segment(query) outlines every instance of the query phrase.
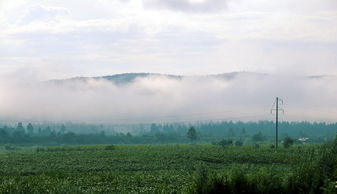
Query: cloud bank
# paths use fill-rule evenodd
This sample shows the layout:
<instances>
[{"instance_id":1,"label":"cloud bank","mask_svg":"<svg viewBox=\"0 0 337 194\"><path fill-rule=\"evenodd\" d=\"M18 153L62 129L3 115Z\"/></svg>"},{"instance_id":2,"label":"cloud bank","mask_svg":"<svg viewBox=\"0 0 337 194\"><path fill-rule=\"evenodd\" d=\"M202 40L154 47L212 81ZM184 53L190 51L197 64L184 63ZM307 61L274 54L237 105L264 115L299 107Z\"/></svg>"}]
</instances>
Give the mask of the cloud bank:
<instances>
[{"instance_id":1,"label":"cloud bank","mask_svg":"<svg viewBox=\"0 0 337 194\"><path fill-rule=\"evenodd\" d=\"M50 73L54 73L53 77L59 77L60 73L64 77L83 75L89 76L129 72L155 72L175 74L194 74L207 73L212 74L220 72L245 71L277 73L284 70L298 75L325 74L332 72L337 72L336 54L337 50L337 0L290 0L276 1L254 0L207 0L101 0L94 3L87 0L60 0L56 1L32 0L12 0L10 1L0 1L0 75L7 72L11 72L21 68L37 68L51 69ZM55 67L61 69L55 72Z\"/></svg>"},{"instance_id":2,"label":"cloud bank","mask_svg":"<svg viewBox=\"0 0 337 194\"><path fill-rule=\"evenodd\" d=\"M208 12L206 13L213 12L217 12L222 11L226 8L228 0L144 0L144 5L145 7L156 8L160 8L169 9L177 11L192 12Z\"/></svg>"},{"instance_id":3,"label":"cloud bank","mask_svg":"<svg viewBox=\"0 0 337 194\"><path fill-rule=\"evenodd\" d=\"M70 11L67 9L63 7L51 7L40 5L36 5L38 6L33 6L27 9L23 16L22 15L21 22L20 20L21 25L30 23L35 21L56 21L57 18L69 16L70 15Z\"/></svg>"},{"instance_id":4,"label":"cloud bank","mask_svg":"<svg viewBox=\"0 0 337 194\"><path fill-rule=\"evenodd\" d=\"M123 84L117 84L105 79L75 79L58 82L36 82L26 78L21 79L15 78L0 81L0 121L46 121L59 122L70 121L74 122L119 123L181 122L185 121L230 120L255 121L260 120L271 120L275 117L269 113L276 96L280 96L284 101L285 114L281 116L282 120L293 121L307 120L312 121L327 121L332 122L337 121L336 111L337 105L335 98L337 91L336 87L337 77L309 77L277 76L247 73L239 73L232 76L191 76L178 78L161 75L151 75L138 77L131 81Z\"/></svg>"}]
</instances>

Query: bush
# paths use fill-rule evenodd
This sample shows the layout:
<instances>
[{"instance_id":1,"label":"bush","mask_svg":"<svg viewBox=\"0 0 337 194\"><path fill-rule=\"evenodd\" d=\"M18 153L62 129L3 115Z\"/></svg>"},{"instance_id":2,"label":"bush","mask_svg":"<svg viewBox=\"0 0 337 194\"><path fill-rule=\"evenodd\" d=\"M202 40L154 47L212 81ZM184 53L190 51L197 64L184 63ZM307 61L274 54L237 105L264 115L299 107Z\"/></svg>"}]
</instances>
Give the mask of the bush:
<instances>
[{"instance_id":1,"label":"bush","mask_svg":"<svg viewBox=\"0 0 337 194\"><path fill-rule=\"evenodd\" d=\"M333 143L324 146L319 150L317 159L308 159L308 162L299 167L288 178L283 179L275 174L266 172L262 173L258 173L252 176L249 176L242 170L233 171L230 175L225 175L224 177L214 176L216 175L211 176L205 171L198 174L196 180L188 190L189 193L234 193L232 194L241 193L248 193L252 194L257 193L307 193L323 194L336 193L337 189L336 187L337 163L337 136Z\"/></svg>"},{"instance_id":2,"label":"bush","mask_svg":"<svg viewBox=\"0 0 337 194\"><path fill-rule=\"evenodd\" d=\"M233 145L233 140L229 139L230 140L223 139L221 140L215 144L223 147L230 145Z\"/></svg>"},{"instance_id":3,"label":"bush","mask_svg":"<svg viewBox=\"0 0 337 194\"><path fill-rule=\"evenodd\" d=\"M252 141L255 142L260 142L265 140L266 139L264 135L259 131L258 133L253 135L252 137Z\"/></svg>"},{"instance_id":4,"label":"bush","mask_svg":"<svg viewBox=\"0 0 337 194\"><path fill-rule=\"evenodd\" d=\"M113 145L82 145L80 146L54 146L40 147L36 148L36 152L61 152L78 151L91 151L108 150L114 150L115 148L115 146Z\"/></svg>"},{"instance_id":5,"label":"bush","mask_svg":"<svg viewBox=\"0 0 337 194\"><path fill-rule=\"evenodd\" d=\"M243 144L243 142L241 141L236 141L235 144L237 146L242 146Z\"/></svg>"},{"instance_id":6,"label":"bush","mask_svg":"<svg viewBox=\"0 0 337 194\"><path fill-rule=\"evenodd\" d=\"M294 141L291 137L287 136L286 136L283 141L283 145L285 148L289 148L292 144L293 146Z\"/></svg>"},{"instance_id":7,"label":"bush","mask_svg":"<svg viewBox=\"0 0 337 194\"><path fill-rule=\"evenodd\" d=\"M108 145L106 146L105 146L104 150L114 150L115 148L115 146L113 145Z\"/></svg>"},{"instance_id":8,"label":"bush","mask_svg":"<svg viewBox=\"0 0 337 194\"><path fill-rule=\"evenodd\" d=\"M6 151L10 151L19 150L19 148L15 146L9 145L5 145L4 148Z\"/></svg>"},{"instance_id":9,"label":"bush","mask_svg":"<svg viewBox=\"0 0 337 194\"><path fill-rule=\"evenodd\" d=\"M227 181L222 177L214 175L216 174L211 174L204 168L199 168L197 172L197 174L193 184L187 189L187 193L200 194L211 194L224 193L228 193L232 190L226 185Z\"/></svg>"}]
</instances>

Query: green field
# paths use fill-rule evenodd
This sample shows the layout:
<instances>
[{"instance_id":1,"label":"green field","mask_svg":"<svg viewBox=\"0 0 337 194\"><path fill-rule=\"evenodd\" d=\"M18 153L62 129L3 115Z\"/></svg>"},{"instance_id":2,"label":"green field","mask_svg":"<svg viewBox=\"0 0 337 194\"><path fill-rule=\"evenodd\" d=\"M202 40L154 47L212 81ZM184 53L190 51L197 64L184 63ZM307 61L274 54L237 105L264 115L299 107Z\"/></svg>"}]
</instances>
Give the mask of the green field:
<instances>
[{"instance_id":1,"label":"green field","mask_svg":"<svg viewBox=\"0 0 337 194\"><path fill-rule=\"evenodd\" d=\"M36 148L32 147L9 151L1 150L0 155L0 193L178 193L193 192L201 174L206 172L214 177L221 176L230 176L240 173L244 174L248 177L269 176L275 177L282 182L295 174L304 164L313 163L322 155L320 145L297 146L287 149L283 148L276 150L266 146L256 147L252 145L239 147L229 146L225 147L209 145L182 145L125 145L107 146L103 145L91 146L65 146Z\"/></svg>"}]
</instances>

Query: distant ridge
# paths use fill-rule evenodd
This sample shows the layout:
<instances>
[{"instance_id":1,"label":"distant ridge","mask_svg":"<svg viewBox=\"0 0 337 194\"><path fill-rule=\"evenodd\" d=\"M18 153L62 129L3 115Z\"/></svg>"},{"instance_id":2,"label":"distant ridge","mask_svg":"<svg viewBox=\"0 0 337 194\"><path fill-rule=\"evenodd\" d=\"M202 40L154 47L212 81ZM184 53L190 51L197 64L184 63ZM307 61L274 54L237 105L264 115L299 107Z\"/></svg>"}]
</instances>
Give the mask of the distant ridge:
<instances>
[{"instance_id":1,"label":"distant ridge","mask_svg":"<svg viewBox=\"0 0 337 194\"><path fill-rule=\"evenodd\" d=\"M65 83L71 81L85 81L90 79L103 80L107 80L119 85L130 83L134 81L139 78L143 78L151 76L157 76L170 78L175 79L179 79L177 80L187 77L206 77L222 79L228 80L232 80L239 76L244 76L263 77L270 76L270 74L263 73L249 72L241 71L243 72L234 72L217 74L203 75L193 75L189 76L177 75L168 74L152 73L126 73L110 75L105 76L87 77L76 77L68 79L52 80L49 81L51 82L60 84ZM337 76L319 75L314 75L312 76L305 76L302 78L313 79L323 79L331 77L335 77Z\"/></svg>"},{"instance_id":2,"label":"distant ridge","mask_svg":"<svg viewBox=\"0 0 337 194\"><path fill-rule=\"evenodd\" d=\"M76 77L68 79L52 80L50 80L50 82L59 84L66 83L70 81L85 81L90 79L101 80L107 80L119 85L130 83L139 78L143 78L151 76L159 76L172 78L176 79L180 79L184 77L185 76L175 75L166 74L152 73L124 73L120 74L117 74L104 76L88 77Z\"/></svg>"}]
</instances>

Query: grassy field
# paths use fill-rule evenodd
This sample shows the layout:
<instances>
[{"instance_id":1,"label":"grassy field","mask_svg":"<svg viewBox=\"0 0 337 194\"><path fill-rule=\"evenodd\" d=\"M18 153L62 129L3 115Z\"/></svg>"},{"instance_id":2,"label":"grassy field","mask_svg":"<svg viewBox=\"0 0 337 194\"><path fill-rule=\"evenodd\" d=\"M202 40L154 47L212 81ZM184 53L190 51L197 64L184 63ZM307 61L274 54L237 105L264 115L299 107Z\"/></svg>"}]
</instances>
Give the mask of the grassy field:
<instances>
[{"instance_id":1,"label":"grassy field","mask_svg":"<svg viewBox=\"0 0 337 194\"><path fill-rule=\"evenodd\" d=\"M295 170L304 164L315 160L321 154L319 145L297 146L287 149L282 148L277 150L262 146L261 147L247 146L237 147L231 146L226 147L206 145L125 145L107 146L103 145L91 146L67 146L32 148L22 148L18 150L6 151L0 151L0 193L99 193L180 193L191 192L191 188L204 171L215 176L230 175L239 172L249 176L254 176L273 173L280 179L286 179L294 174Z\"/></svg>"}]
</instances>

